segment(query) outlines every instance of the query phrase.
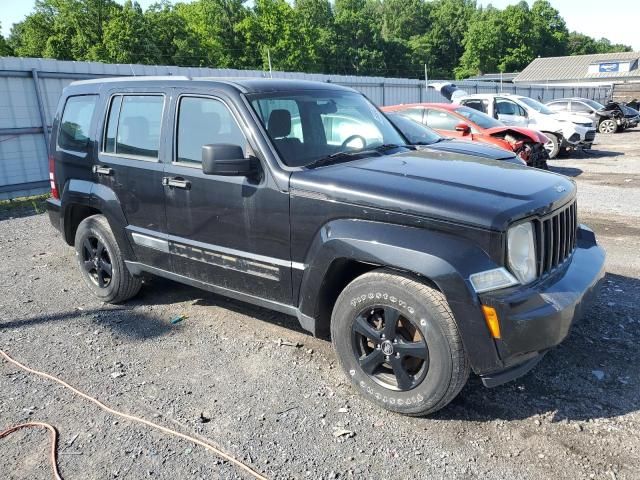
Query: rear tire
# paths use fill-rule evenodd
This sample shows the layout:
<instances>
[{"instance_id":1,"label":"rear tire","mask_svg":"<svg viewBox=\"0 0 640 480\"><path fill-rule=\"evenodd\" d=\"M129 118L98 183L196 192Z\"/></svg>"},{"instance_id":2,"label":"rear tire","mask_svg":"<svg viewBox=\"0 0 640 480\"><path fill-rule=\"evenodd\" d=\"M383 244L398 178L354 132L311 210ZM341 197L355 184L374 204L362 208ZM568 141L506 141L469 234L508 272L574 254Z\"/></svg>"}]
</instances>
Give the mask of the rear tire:
<instances>
[{"instance_id":1,"label":"rear tire","mask_svg":"<svg viewBox=\"0 0 640 480\"><path fill-rule=\"evenodd\" d=\"M331 319L332 340L340 365L355 387L368 399L385 409L411 416L424 416L445 407L462 389L469 376L469 364L455 320L444 295L437 290L406 276L384 270L377 270L358 277L345 288L336 302Z\"/></svg>"},{"instance_id":2,"label":"rear tire","mask_svg":"<svg viewBox=\"0 0 640 480\"><path fill-rule=\"evenodd\" d=\"M142 283L141 279L131 275L126 266L119 247L106 218L102 215L93 215L83 220L78 227L75 238L76 257L83 279L91 292L98 298L104 302L111 303L121 303L133 297L139 292Z\"/></svg>"},{"instance_id":3,"label":"rear tire","mask_svg":"<svg viewBox=\"0 0 640 480\"><path fill-rule=\"evenodd\" d=\"M556 134L544 132L544 135L548 137L549 141L545 143L544 147L547 151L550 159L554 159L558 156L560 149L559 139Z\"/></svg>"}]
</instances>

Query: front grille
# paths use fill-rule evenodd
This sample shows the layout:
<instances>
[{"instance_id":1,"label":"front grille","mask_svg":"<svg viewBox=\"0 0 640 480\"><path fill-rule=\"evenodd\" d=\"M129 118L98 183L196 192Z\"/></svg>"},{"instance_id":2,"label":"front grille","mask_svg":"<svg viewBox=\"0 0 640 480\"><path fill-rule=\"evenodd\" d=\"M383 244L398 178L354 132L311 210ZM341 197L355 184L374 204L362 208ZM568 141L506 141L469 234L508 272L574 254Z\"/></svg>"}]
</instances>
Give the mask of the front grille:
<instances>
[{"instance_id":1,"label":"front grille","mask_svg":"<svg viewBox=\"0 0 640 480\"><path fill-rule=\"evenodd\" d=\"M543 276L548 274L568 259L574 251L576 245L577 225L577 206L575 201L568 206L554 212L546 217L534 221L536 240L536 246L538 270L538 276Z\"/></svg>"},{"instance_id":2,"label":"front grille","mask_svg":"<svg viewBox=\"0 0 640 480\"><path fill-rule=\"evenodd\" d=\"M585 141L590 142L594 141L596 134L595 130L590 130L586 132L585 137Z\"/></svg>"}]
</instances>

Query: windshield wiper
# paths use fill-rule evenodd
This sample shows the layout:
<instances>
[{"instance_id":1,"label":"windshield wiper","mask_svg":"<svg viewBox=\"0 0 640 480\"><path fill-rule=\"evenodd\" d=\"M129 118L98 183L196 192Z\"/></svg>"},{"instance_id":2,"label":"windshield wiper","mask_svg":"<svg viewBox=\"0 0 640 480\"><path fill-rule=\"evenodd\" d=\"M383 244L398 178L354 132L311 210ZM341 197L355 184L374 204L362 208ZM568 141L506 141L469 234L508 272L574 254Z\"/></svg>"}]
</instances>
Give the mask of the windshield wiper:
<instances>
[{"instance_id":1,"label":"windshield wiper","mask_svg":"<svg viewBox=\"0 0 640 480\"><path fill-rule=\"evenodd\" d=\"M313 168L322 166L341 161L341 160L350 159L354 156L364 154L371 152L376 152L381 153L387 150L404 147L410 149L415 150L415 147L411 145L383 144L373 148L362 149L351 151L342 151L334 153L313 162L307 165L307 168Z\"/></svg>"},{"instance_id":2,"label":"windshield wiper","mask_svg":"<svg viewBox=\"0 0 640 480\"><path fill-rule=\"evenodd\" d=\"M311 163L306 166L308 168L313 168L322 166L337 162L345 159L349 159L356 154L360 154L364 152L364 150L358 150L354 151L343 151L337 152L321 158Z\"/></svg>"},{"instance_id":3,"label":"windshield wiper","mask_svg":"<svg viewBox=\"0 0 640 480\"><path fill-rule=\"evenodd\" d=\"M407 148L412 150L416 150L414 146L409 144L402 145L396 144L383 144L373 148L372 150L379 152L383 152L389 150L399 148Z\"/></svg>"}]
</instances>

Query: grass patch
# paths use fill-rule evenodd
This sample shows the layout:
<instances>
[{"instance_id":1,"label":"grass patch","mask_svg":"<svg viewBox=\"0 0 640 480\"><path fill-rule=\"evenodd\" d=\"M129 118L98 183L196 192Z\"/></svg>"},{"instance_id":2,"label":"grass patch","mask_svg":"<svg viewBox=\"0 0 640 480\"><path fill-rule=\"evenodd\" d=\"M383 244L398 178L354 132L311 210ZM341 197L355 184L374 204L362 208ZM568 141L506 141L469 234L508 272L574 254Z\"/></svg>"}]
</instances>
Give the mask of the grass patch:
<instances>
[{"instance_id":1,"label":"grass patch","mask_svg":"<svg viewBox=\"0 0 640 480\"><path fill-rule=\"evenodd\" d=\"M0 200L0 218L25 216L43 213L46 211L45 202L50 196L48 193L34 196L23 197L7 200Z\"/></svg>"}]
</instances>

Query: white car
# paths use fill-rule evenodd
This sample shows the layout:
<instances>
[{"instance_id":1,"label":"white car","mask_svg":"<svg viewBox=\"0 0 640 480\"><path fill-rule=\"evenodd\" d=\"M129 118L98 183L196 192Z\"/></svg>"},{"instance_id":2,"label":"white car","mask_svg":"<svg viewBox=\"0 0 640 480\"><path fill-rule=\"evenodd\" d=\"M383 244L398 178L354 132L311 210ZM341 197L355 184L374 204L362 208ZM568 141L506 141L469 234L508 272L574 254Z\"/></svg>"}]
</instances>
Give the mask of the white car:
<instances>
[{"instance_id":1,"label":"white car","mask_svg":"<svg viewBox=\"0 0 640 480\"><path fill-rule=\"evenodd\" d=\"M595 138L596 131L593 120L585 116L566 113L558 113L551 111L548 107L537 101L528 97L504 93L498 94L486 94L458 95L454 98L455 102L483 112L501 121L506 125L520 126L529 128L543 132L550 140L545 146L549 154L550 158L554 158L562 151L568 148L577 149L590 149Z\"/></svg>"}]
</instances>

